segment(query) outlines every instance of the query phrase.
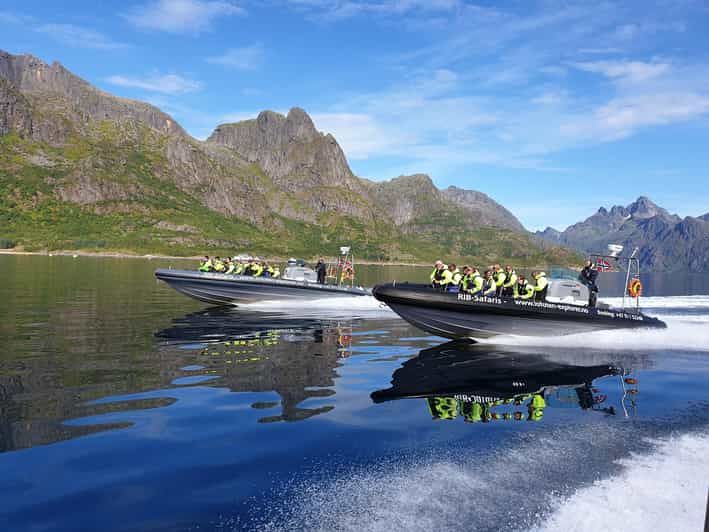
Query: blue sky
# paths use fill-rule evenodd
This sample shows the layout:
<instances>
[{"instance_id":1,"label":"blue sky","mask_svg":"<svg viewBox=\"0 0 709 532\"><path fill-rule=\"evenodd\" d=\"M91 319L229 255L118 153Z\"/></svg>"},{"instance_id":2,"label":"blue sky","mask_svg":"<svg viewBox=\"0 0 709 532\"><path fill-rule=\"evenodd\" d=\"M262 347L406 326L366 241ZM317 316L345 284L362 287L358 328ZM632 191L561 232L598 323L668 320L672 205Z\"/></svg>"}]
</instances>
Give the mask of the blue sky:
<instances>
[{"instance_id":1,"label":"blue sky","mask_svg":"<svg viewBox=\"0 0 709 532\"><path fill-rule=\"evenodd\" d=\"M428 173L439 187L454 185L484 191L513 211L529 229L566 226L592 214L600 205L627 204L643 194L681 216L709 213L709 6L702 2L677 0L609 2L418 0L164 0L48 2L4 0L0 3L0 48L15 53L31 53L47 61L58 60L72 71L110 93L151 102L170 113L194 136L205 139L217 124L252 117L265 108L284 112L296 105L310 113L319 129L335 134L356 174L377 180L418 172Z\"/></svg>"}]
</instances>

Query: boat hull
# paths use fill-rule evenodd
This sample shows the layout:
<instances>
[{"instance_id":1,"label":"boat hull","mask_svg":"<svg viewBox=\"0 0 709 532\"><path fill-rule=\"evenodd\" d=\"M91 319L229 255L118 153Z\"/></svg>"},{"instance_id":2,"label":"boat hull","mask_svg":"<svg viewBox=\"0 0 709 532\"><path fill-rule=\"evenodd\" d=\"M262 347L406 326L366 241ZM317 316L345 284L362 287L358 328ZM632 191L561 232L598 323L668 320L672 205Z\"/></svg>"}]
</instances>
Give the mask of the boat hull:
<instances>
[{"instance_id":1,"label":"boat hull","mask_svg":"<svg viewBox=\"0 0 709 532\"><path fill-rule=\"evenodd\" d=\"M441 292L424 285L404 284L378 285L373 290L374 297L385 303L402 318L418 328L435 335L453 339L484 339L502 335L537 336L550 336L574 334L589 331L628 328L666 328L663 321L638 313L625 312L617 309L598 309L558 303L524 301L493 297L473 297L463 294Z\"/></svg>"},{"instance_id":2,"label":"boat hull","mask_svg":"<svg viewBox=\"0 0 709 532\"><path fill-rule=\"evenodd\" d=\"M371 291L365 288L324 285L305 281L297 281L191 271L187 270L157 269L155 273L156 278L166 283L178 292L203 302L215 305L228 305L287 300L311 300L371 295Z\"/></svg>"}]
</instances>

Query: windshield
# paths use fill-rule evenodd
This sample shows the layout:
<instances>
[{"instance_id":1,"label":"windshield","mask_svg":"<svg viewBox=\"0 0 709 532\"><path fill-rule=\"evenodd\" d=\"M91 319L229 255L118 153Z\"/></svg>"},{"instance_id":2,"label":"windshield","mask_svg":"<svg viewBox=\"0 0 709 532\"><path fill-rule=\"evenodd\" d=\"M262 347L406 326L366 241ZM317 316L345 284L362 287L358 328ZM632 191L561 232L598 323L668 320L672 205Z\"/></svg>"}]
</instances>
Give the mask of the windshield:
<instances>
[{"instance_id":1,"label":"windshield","mask_svg":"<svg viewBox=\"0 0 709 532\"><path fill-rule=\"evenodd\" d=\"M554 279L579 280L579 272L566 267L552 266L550 272L550 278Z\"/></svg>"}]
</instances>

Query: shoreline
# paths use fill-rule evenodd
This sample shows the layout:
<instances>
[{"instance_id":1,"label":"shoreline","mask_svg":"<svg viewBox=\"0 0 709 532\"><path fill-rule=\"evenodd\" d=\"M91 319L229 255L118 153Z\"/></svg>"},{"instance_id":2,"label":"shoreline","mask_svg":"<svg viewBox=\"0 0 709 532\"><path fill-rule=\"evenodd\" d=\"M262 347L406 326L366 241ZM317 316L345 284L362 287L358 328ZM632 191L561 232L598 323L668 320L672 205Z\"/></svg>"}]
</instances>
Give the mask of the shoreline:
<instances>
[{"instance_id":1,"label":"shoreline","mask_svg":"<svg viewBox=\"0 0 709 532\"><path fill-rule=\"evenodd\" d=\"M0 255L27 255L51 257L55 256L109 258L174 260L198 261L202 259L205 255L185 256L178 256L158 254L139 254L124 252L116 252L107 251L103 252L56 250L58 251L29 251L10 249L0 249ZM393 262L388 262L368 260L357 260L356 264L362 265L415 267L428 268L432 267L433 263ZM287 262L288 258L280 257L262 257L266 262L281 263ZM544 270L548 265L528 266L517 268L521 270L535 270L539 269ZM316 256L305 260L314 263L318 260ZM571 266L566 266L571 269L577 269ZM324 256L326 258L332 257Z\"/></svg>"},{"instance_id":2,"label":"shoreline","mask_svg":"<svg viewBox=\"0 0 709 532\"><path fill-rule=\"evenodd\" d=\"M109 252L69 251L65 250L51 251L30 251L7 249L0 249L0 255L21 255L42 256L51 257L56 256L106 258L117 258L146 259L150 260L154 259L187 260L193 261L202 259L204 255L188 256L177 256L157 254L135 254L123 252ZM429 267L429 264L423 263L387 262L364 260L358 260L356 264L365 265L392 266L425 267ZM285 262L289 259L281 257L263 257L268 262ZM312 258L308 261L313 262L318 259Z\"/></svg>"}]
</instances>

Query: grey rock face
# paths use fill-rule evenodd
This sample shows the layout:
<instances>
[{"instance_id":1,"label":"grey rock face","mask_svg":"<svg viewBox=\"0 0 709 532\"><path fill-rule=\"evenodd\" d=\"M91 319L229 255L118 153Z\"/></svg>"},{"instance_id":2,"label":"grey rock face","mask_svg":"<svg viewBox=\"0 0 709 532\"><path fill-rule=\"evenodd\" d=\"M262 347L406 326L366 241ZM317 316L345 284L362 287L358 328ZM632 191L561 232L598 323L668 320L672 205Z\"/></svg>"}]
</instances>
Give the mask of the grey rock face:
<instances>
[{"instance_id":1,"label":"grey rock face","mask_svg":"<svg viewBox=\"0 0 709 532\"><path fill-rule=\"evenodd\" d=\"M339 186L354 190L362 190L361 184L352 174L343 152L333 137L318 132L309 116L302 109L294 108L286 116L270 111L262 111L256 119L218 126L206 142L226 146L234 150L247 161L259 164L264 171L287 189L294 191L303 187L330 186Z\"/></svg>"},{"instance_id":2,"label":"grey rock face","mask_svg":"<svg viewBox=\"0 0 709 532\"><path fill-rule=\"evenodd\" d=\"M673 271L686 270L696 272L709 271L709 222L702 217L696 218L688 217L683 220L655 204L646 197L641 197L627 207L615 206L608 210L602 207L598 212L584 221L571 226L562 232L549 228L535 234L547 241L577 249L585 253L605 250L609 243L619 243L629 250L640 247L640 258L644 268L659 271Z\"/></svg>"},{"instance_id":3,"label":"grey rock face","mask_svg":"<svg viewBox=\"0 0 709 532\"><path fill-rule=\"evenodd\" d=\"M32 128L32 123L31 108L29 102L6 80L0 78L0 135L7 134L12 130L22 135L27 135L31 134Z\"/></svg>"},{"instance_id":4,"label":"grey rock face","mask_svg":"<svg viewBox=\"0 0 709 532\"><path fill-rule=\"evenodd\" d=\"M445 207L441 193L434 185L430 177L424 174L416 174L408 176L400 176L389 181L373 184L372 194L393 221L396 226L403 226L412 222L417 218L435 210L439 210Z\"/></svg>"},{"instance_id":5,"label":"grey rock face","mask_svg":"<svg viewBox=\"0 0 709 532\"><path fill-rule=\"evenodd\" d=\"M13 55L0 50L0 77L46 111L55 111L79 127L89 121L105 120L120 121L135 121L147 124L158 131L167 134L186 135L181 127L169 116L152 106L141 102L114 97L95 88L85 81L70 72L57 62L50 65L30 55ZM49 124L35 123L32 133L34 137L45 141L60 142L65 138L56 136L70 132L67 128L52 128ZM61 95L61 102L55 101L56 95Z\"/></svg>"},{"instance_id":6,"label":"grey rock face","mask_svg":"<svg viewBox=\"0 0 709 532\"><path fill-rule=\"evenodd\" d=\"M453 185L442 191L443 196L450 201L462 207L472 216L476 217L478 225L497 227L522 232L526 230L516 217L508 210L485 194L477 191L461 189Z\"/></svg>"}]
</instances>

